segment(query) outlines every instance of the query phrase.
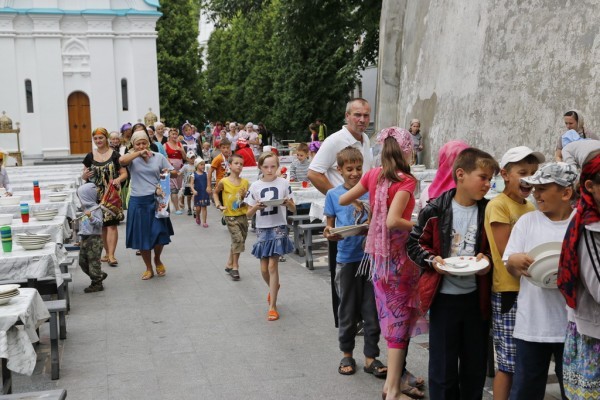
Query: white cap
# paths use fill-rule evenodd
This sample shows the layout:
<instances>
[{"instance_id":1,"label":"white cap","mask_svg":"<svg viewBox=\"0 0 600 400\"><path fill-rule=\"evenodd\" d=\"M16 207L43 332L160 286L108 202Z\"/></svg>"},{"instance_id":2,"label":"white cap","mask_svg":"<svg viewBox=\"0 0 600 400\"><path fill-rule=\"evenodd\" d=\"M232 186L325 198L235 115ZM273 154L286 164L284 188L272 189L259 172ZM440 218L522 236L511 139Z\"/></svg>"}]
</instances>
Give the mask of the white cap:
<instances>
[{"instance_id":1,"label":"white cap","mask_svg":"<svg viewBox=\"0 0 600 400\"><path fill-rule=\"evenodd\" d=\"M509 163L519 162L528 156L533 155L538 161L541 164L545 162L545 157L542 153L533 151L533 150L526 146L520 146L509 149L504 155L501 160L500 164L500 168L504 168Z\"/></svg>"},{"instance_id":2,"label":"white cap","mask_svg":"<svg viewBox=\"0 0 600 400\"><path fill-rule=\"evenodd\" d=\"M186 157L189 159L195 157L196 157L196 153L192 150L191 150L187 152Z\"/></svg>"}]
</instances>

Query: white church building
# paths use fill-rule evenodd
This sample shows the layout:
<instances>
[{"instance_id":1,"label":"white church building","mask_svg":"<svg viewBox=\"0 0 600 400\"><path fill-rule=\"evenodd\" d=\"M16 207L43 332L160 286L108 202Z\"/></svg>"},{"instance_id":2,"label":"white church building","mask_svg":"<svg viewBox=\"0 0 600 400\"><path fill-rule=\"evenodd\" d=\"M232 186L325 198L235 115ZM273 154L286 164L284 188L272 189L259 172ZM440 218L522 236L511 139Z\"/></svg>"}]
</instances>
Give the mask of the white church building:
<instances>
[{"instance_id":1,"label":"white church building","mask_svg":"<svg viewBox=\"0 0 600 400\"><path fill-rule=\"evenodd\" d=\"M143 118L150 108L160 116L156 51L156 23L160 16L158 0L0 0L0 115L3 110L14 123L20 122L20 143L24 159L84 154L92 150L91 129L100 126L116 131L125 122L134 123ZM11 135L0 135L0 147L12 151L16 151L16 138Z\"/></svg>"}]
</instances>

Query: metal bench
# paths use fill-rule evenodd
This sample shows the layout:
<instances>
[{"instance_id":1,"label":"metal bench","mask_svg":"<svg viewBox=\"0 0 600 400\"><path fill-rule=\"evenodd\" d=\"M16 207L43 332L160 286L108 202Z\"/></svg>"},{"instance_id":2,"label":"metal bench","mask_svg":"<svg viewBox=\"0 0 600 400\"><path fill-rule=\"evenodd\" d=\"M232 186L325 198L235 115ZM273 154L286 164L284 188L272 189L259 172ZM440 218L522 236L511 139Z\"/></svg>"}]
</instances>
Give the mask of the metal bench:
<instances>
[{"instance_id":1,"label":"metal bench","mask_svg":"<svg viewBox=\"0 0 600 400\"><path fill-rule=\"evenodd\" d=\"M300 224L306 222L310 222L310 215L287 215L288 224L291 226L294 238L295 251L300 257L304 256L304 251L300 237L301 233L299 227Z\"/></svg>"},{"instance_id":2,"label":"metal bench","mask_svg":"<svg viewBox=\"0 0 600 400\"><path fill-rule=\"evenodd\" d=\"M51 390L36 392L23 393L4 395L0 395L0 399L13 400L59 400L63 400L67 398L67 391L63 389L59 390Z\"/></svg>"},{"instance_id":3,"label":"metal bench","mask_svg":"<svg viewBox=\"0 0 600 400\"><path fill-rule=\"evenodd\" d=\"M58 338L63 340L67 337L65 314L67 306L66 305L66 300L58 300L46 301L44 302L50 313L50 331L51 353L51 379L54 380L59 379L60 368L59 355Z\"/></svg>"},{"instance_id":4,"label":"metal bench","mask_svg":"<svg viewBox=\"0 0 600 400\"><path fill-rule=\"evenodd\" d=\"M327 239L323 238L313 239L313 230L323 230L327 225L323 223L314 223L312 224L299 224L298 227L303 237L304 248L305 256L305 262L306 268L310 270L314 270L313 251L313 245L316 243L327 242Z\"/></svg>"}]
</instances>

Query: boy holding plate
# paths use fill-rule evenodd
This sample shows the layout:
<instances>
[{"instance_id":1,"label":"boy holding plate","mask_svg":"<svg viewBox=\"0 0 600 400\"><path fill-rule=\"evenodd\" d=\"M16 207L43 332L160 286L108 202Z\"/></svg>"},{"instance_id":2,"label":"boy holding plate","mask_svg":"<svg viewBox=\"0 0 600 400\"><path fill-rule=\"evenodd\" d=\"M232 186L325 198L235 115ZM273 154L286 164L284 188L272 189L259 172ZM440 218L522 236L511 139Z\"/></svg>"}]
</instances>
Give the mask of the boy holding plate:
<instances>
[{"instance_id":1,"label":"boy holding plate","mask_svg":"<svg viewBox=\"0 0 600 400\"><path fill-rule=\"evenodd\" d=\"M502 259L506 264L509 273L520 279L520 290L517 299L518 305L513 336L516 344L516 355L514 379L510 394L510 399L540 399L544 397L550 361L553 354L555 363L555 370L561 390L562 397L565 398L562 375L562 365L564 342L567 325L566 302L558 290L539 287L526 278L531 276L528 270L535 260L527 254L537 246L550 242L562 242L569 224L575 212L571 206L575 183L578 176L576 167L562 162L545 164L530 178L521 178L521 182L533 186L533 194L538 210L525 214L515 224ZM557 248L560 253L560 243Z\"/></svg>"},{"instance_id":2,"label":"boy holding plate","mask_svg":"<svg viewBox=\"0 0 600 400\"><path fill-rule=\"evenodd\" d=\"M418 221L411 232L407 245L409 257L424 270L419 282L419 290L422 312L430 310L429 355L429 396L433 399L460 398L481 398L485 379L491 280L489 248L484 228L484 212L488 202L484 197L490 187L490 180L499 171L498 163L487 153L475 148L469 148L460 152L452 166L452 174L457 188L448 190L429 202L419 215ZM455 266L472 270L472 274L456 276L447 272L450 268L443 259L456 256L461 261L454 261Z\"/></svg>"}]
</instances>

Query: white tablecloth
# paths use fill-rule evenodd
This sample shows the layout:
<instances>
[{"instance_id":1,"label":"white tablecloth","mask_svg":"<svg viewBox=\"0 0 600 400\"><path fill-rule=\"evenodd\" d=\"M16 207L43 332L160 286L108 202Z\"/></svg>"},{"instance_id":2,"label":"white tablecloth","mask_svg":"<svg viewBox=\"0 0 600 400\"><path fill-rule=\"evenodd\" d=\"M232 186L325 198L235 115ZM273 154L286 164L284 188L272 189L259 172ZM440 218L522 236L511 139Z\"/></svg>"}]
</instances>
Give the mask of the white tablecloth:
<instances>
[{"instance_id":1,"label":"white tablecloth","mask_svg":"<svg viewBox=\"0 0 600 400\"><path fill-rule=\"evenodd\" d=\"M32 278L38 278L55 277L57 282L57 286L60 286L63 282L60 265L66 258L66 251L54 242L49 242L42 249L36 250L25 250L21 246L17 245L13 238L13 248L11 253L3 253L0 259L0 278L8 280L14 280Z\"/></svg>"},{"instance_id":2,"label":"white tablecloth","mask_svg":"<svg viewBox=\"0 0 600 400\"><path fill-rule=\"evenodd\" d=\"M21 197L21 202L27 202L31 204L34 203L33 192L32 188L29 190L12 192L12 195ZM70 189L65 188L65 189L60 191L60 193L66 193L67 195L65 201L69 201L74 202L77 198L75 193L75 189ZM41 201L49 202L49 194L57 194L59 193L49 189L43 190L42 188L41 193Z\"/></svg>"},{"instance_id":3,"label":"white tablecloth","mask_svg":"<svg viewBox=\"0 0 600 400\"><path fill-rule=\"evenodd\" d=\"M47 221L38 221L31 217L29 223L23 223L20 218L14 219L11 227L13 235L21 233L50 234L52 242L60 243L64 243L65 238L71 237L72 231L66 218L66 216L55 216L53 220Z\"/></svg>"},{"instance_id":4,"label":"white tablecloth","mask_svg":"<svg viewBox=\"0 0 600 400\"><path fill-rule=\"evenodd\" d=\"M76 218L76 209L75 205L72 201L52 202L43 199L40 203L29 202L30 221L32 218L32 214L34 214L36 210L43 210L58 209L58 215L66 216L72 219ZM20 205L9 205L7 206L0 206L0 214L12 214L14 218L21 218Z\"/></svg>"},{"instance_id":5,"label":"white tablecloth","mask_svg":"<svg viewBox=\"0 0 600 400\"><path fill-rule=\"evenodd\" d=\"M43 190L50 190L47 185L61 184L66 185L67 188L74 188L78 186L81 178L77 177L70 178L60 177L50 177L42 179L37 179L39 182L39 187ZM25 191L32 190L33 186L33 181L37 178L16 179L12 176L9 175L10 183L11 187L13 191Z\"/></svg>"},{"instance_id":6,"label":"white tablecloth","mask_svg":"<svg viewBox=\"0 0 600 400\"><path fill-rule=\"evenodd\" d=\"M326 219L324 215L324 211L325 199L319 199L312 202L310 207L309 214L311 221L318 219L324 222L326 221Z\"/></svg>"},{"instance_id":7,"label":"white tablecloth","mask_svg":"<svg viewBox=\"0 0 600 400\"><path fill-rule=\"evenodd\" d=\"M295 204L309 204L317 200L322 200L324 203L325 196L314 187L310 187L305 189L304 188L292 189L293 194L295 202Z\"/></svg>"},{"instance_id":8,"label":"white tablecloth","mask_svg":"<svg viewBox=\"0 0 600 400\"><path fill-rule=\"evenodd\" d=\"M31 342L37 342L39 339L36 333L36 329L45 321L49 319L50 315L41 297L36 289L28 288L21 288L19 295L12 298L9 303L0 306L0 358L4 358L8 360L7 365L8 369L20 374L31 375L35 367L37 356ZM24 325L21 326L14 326L19 321Z\"/></svg>"}]
</instances>

